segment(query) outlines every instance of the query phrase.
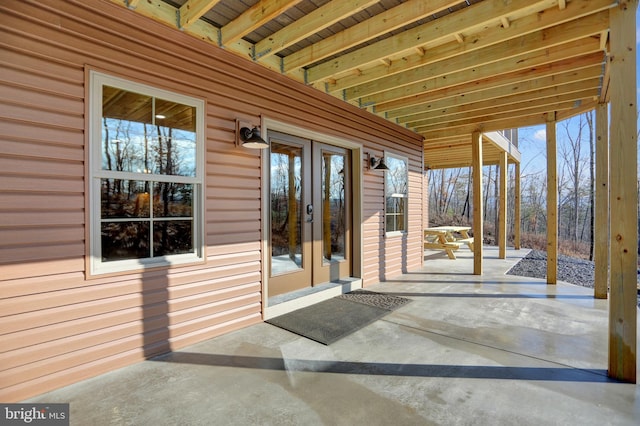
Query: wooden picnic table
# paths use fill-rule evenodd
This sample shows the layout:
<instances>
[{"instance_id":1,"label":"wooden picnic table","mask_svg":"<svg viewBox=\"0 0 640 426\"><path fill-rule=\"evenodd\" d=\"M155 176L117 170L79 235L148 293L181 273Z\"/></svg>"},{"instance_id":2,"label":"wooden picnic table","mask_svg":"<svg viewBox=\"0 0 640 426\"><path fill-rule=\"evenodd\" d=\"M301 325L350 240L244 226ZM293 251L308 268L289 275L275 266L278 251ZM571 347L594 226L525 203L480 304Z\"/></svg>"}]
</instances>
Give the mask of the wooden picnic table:
<instances>
[{"instance_id":1,"label":"wooden picnic table","mask_svg":"<svg viewBox=\"0 0 640 426\"><path fill-rule=\"evenodd\" d=\"M466 244L473 253L473 247L474 239L468 235L472 227L462 226L440 226L436 227L424 228L424 249L431 249L444 250L450 259L456 260L454 252L456 250L461 246Z\"/></svg>"}]
</instances>

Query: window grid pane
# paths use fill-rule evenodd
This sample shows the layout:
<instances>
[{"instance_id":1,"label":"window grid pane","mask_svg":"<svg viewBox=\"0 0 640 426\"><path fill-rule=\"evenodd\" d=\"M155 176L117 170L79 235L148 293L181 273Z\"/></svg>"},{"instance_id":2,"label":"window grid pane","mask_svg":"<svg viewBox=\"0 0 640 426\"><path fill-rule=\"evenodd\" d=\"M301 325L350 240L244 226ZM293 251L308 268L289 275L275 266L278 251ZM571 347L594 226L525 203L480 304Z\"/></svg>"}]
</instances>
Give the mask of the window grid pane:
<instances>
[{"instance_id":1,"label":"window grid pane","mask_svg":"<svg viewBox=\"0 0 640 426\"><path fill-rule=\"evenodd\" d=\"M117 264L116 268L129 269L139 267L157 257L192 254L197 257L179 258L196 260L201 257L201 239L195 234L203 231L196 208L202 204L196 201L196 196L202 197L202 176L196 165L202 164L198 157L198 129L202 130L202 124L197 126L197 117L202 120L202 102L176 94L177 101L171 99L172 95L156 97L150 93L168 93L133 83L96 74L94 78L99 82L92 94L101 105L102 114L91 117L96 128L92 141L92 172L97 186L92 186L95 221L93 249L97 250L94 266L102 270L100 263ZM105 84L112 80L117 84ZM168 259L162 263L172 263ZM145 261L140 263L131 260Z\"/></svg>"},{"instance_id":2,"label":"window grid pane","mask_svg":"<svg viewBox=\"0 0 640 426\"><path fill-rule=\"evenodd\" d=\"M386 199L385 206L385 218L386 232L405 232L407 229L406 222L407 212L406 205L408 182L408 160L391 155L387 155L385 162L389 170L385 174L385 195Z\"/></svg>"},{"instance_id":3,"label":"window grid pane","mask_svg":"<svg viewBox=\"0 0 640 426\"><path fill-rule=\"evenodd\" d=\"M150 231L149 222L126 221L124 222L103 222L101 226L102 262L108 262L120 260L147 258L151 257L150 248Z\"/></svg>"},{"instance_id":4,"label":"window grid pane","mask_svg":"<svg viewBox=\"0 0 640 426\"><path fill-rule=\"evenodd\" d=\"M193 226L193 185L150 181L129 181L114 179L102 179L102 261L157 257L173 254L191 253L194 249ZM140 218L138 221L123 220L123 218ZM148 231L153 228L153 235ZM138 250L134 249L133 245L138 246Z\"/></svg>"}]
</instances>

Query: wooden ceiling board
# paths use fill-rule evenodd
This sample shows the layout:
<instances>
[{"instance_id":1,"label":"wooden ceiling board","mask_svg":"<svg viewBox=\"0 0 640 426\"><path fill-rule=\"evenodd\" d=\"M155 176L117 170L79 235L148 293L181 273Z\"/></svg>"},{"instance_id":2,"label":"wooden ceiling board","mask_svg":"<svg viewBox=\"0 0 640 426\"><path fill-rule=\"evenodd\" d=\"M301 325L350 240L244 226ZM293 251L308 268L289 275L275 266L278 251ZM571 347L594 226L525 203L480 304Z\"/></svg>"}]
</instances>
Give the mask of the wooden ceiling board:
<instances>
[{"instance_id":1,"label":"wooden ceiling board","mask_svg":"<svg viewBox=\"0 0 640 426\"><path fill-rule=\"evenodd\" d=\"M617 0L512 0L379 0L187 0L149 0L137 3L131 11L162 22L179 30L175 13L185 4L194 15L203 15L196 24L189 22L185 32L214 44L220 43L212 35L221 34L221 41L242 38L222 47L246 58L252 50L255 62L406 127L425 137L425 148L433 141L465 140L473 133L544 124L547 112L555 112L557 117L568 117L594 106L598 100L608 100L607 58L610 9L618 5ZM469 150L462 150L454 162L464 163ZM131 3L124 0L109 0L126 8ZM493 149L487 149L486 155L493 157Z\"/></svg>"}]
</instances>

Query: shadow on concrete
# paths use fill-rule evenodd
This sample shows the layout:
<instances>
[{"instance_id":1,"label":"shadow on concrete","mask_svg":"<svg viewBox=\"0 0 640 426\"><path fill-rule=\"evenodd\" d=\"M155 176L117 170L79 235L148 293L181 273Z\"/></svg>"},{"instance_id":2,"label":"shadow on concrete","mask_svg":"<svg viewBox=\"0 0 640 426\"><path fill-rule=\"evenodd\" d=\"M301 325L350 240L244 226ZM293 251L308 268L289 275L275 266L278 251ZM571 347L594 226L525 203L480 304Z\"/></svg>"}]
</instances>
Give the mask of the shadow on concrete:
<instances>
[{"instance_id":1,"label":"shadow on concrete","mask_svg":"<svg viewBox=\"0 0 640 426\"><path fill-rule=\"evenodd\" d=\"M523 294L493 293L475 293L471 294L467 293L410 293L394 292L392 293L383 293L386 294L401 297L422 297L445 298L494 298L501 299L520 298L543 299L553 299L594 300L593 295L573 295L543 294Z\"/></svg>"},{"instance_id":2,"label":"shadow on concrete","mask_svg":"<svg viewBox=\"0 0 640 426\"><path fill-rule=\"evenodd\" d=\"M545 368L541 367L474 366L455 365L417 364L391 363L379 363L293 359L285 359L281 358L180 352L176 352L155 358L151 361L202 365L216 367L228 367L254 369L343 374L416 377L513 380L577 382L620 383L608 377L606 370L588 369L579 369L564 367Z\"/></svg>"},{"instance_id":3,"label":"shadow on concrete","mask_svg":"<svg viewBox=\"0 0 640 426\"><path fill-rule=\"evenodd\" d=\"M416 280L404 279L402 280L388 280L384 281L385 284L394 283L400 284L407 283L432 284L466 285L482 285L486 286L495 285L506 286L504 285L513 286L533 285L540 286L549 286L545 281L506 281L502 282L494 281L483 281L479 280L471 281L455 281L443 279L444 280L432 280L422 279Z\"/></svg>"}]
</instances>

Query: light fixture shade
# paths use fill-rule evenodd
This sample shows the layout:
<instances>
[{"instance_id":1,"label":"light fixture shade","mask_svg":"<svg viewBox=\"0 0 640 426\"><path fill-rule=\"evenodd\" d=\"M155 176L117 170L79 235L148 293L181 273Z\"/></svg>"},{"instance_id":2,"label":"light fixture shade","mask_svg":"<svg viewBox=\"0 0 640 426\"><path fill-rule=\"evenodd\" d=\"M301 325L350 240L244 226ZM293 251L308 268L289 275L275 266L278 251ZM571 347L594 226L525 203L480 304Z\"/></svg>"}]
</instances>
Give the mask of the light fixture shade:
<instances>
[{"instance_id":1,"label":"light fixture shade","mask_svg":"<svg viewBox=\"0 0 640 426\"><path fill-rule=\"evenodd\" d=\"M247 127L242 127L240 130L240 138L242 142L242 146L247 148L256 149L265 149L269 147L269 144L263 139L261 137L259 130L256 125L252 130Z\"/></svg>"},{"instance_id":2,"label":"light fixture shade","mask_svg":"<svg viewBox=\"0 0 640 426\"><path fill-rule=\"evenodd\" d=\"M374 170L381 170L387 172L389 169L384 162L384 159L381 158L378 163L374 168Z\"/></svg>"},{"instance_id":3,"label":"light fixture shade","mask_svg":"<svg viewBox=\"0 0 640 426\"><path fill-rule=\"evenodd\" d=\"M376 157L372 156L371 155L369 162L369 169L374 170L381 171L385 172L389 170L389 169L384 162L384 158L377 159Z\"/></svg>"}]
</instances>

